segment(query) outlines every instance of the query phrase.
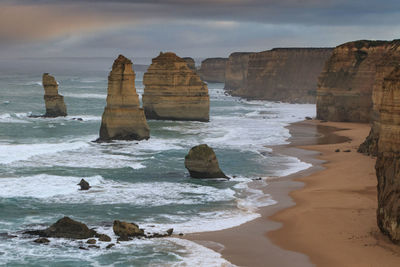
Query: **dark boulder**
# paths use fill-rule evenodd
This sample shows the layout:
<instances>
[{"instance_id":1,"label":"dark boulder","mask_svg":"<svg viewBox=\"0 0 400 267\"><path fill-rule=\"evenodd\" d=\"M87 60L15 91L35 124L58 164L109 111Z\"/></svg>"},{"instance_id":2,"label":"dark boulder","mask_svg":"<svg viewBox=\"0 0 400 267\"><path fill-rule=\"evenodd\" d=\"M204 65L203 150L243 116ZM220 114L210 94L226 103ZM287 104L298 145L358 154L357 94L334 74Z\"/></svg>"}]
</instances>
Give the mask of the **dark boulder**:
<instances>
[{"instance_id":1,"label":"dark boulder","mask_svg":"<svg viewBox=\"0 0 400 267\"><path fill-rule=\"evenodd\" d=\"M89 190L91 187L87 181L83 179L81 179L80 183L78 185L81 187L80 190Z\"/></svg>"},{"instance_id":2,"label":"dark boulder","mask_svg":"<svg viewBox=\"0 0 400 267\"><path fill-rule=\"evenodd\" d=\"M192 178L228 178L221 170L219 167L218 161L215 154L214 150L206 144L201 144L190 149L189 153L185 157L185 166L188 170Z\"/></svg>"}]
</instances>

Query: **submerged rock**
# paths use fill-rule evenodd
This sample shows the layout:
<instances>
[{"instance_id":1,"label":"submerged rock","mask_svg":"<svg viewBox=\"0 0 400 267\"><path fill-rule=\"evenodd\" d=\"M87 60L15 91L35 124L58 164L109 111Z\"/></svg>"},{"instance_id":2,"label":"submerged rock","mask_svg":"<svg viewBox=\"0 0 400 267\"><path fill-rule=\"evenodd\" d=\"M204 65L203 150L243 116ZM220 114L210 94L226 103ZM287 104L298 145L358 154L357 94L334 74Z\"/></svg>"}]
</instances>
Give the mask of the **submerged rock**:
<instances>
[{"instance_id":1,"label":"submerged rock","mask_svg":"<svg viewBox=\"0 0 400 267\"><path fill-rule=\"evenodd\" d=\"M143 77L144 90L143 97L143 106L147 119L165 120L202 121L209 121L209 100L208 87L193 70L190 69L185 61L174 53L169 52L161 54L157 57L152 59L152 63Z\"/></svg>"},{"instance_id":2,"label":"submerged rock","mask_svg":"<svg viewBox=\"0 0 400 267\"><path fill-rule=\"evenodd\" d=\"M99 241L106 242L111 242L111 237L107 236L109 235L103 234L97 234L96 237L97 237Z\"/></svg>"},{"instance_id":3,"label":"submerged rock","mask_svg":"<svg viewBox=\"0 0 400 267\"><path fill-rule=\"evenodd\" d=\"M204 144L193 147L185 157L185 166L188 170L192 178L228 178L220 169L215 153L212 148L205 144Z\"/></svg>"},{"instance_id":4,"label":"submerged rock","mask_svg":"<svg viewBox=\"0 0 400 267\"><path fill-rule=\"evenodd\" d=\"M25 232L26 234L37 235L44 237L64 238L75 239L85 239L94 237L96 233L95 231L90 229L84 224L80 222L73 220L68 217L64 217L52 225L48 228L44 230L40 230L28 231Z\"/></svg>"},{"instance_id":5,"label":"submerged rock","mask_svg":"<svg viewBox=\"0 0 400 267\"><path fill-rule=\"evenodd\" d=\"M48 74L49 73L44 73L42 78L42 82L44 89L45 92L44 97L46 109L46 113L45 113L44 117L50 117L67 116L67 112L66 107L63 96L58 94L58 85L54 77Z\"/></svg>"},{"instance_id":6,"label":"submerged rock","mask_svg":"<svg viewBox=\"0 0 400 267\"><path fill-rule=\"evenodd\" d=\"M116 60L115 60L108 78L108 86L107 105L102 116L102 121L100 131L100 138L96 141L125 140L138 140L149 139L150 135L150 130L145 117L143 109L140 106L138 95L135 88L135 73L132 68L132 62L120 54Z\"/></svg>"},{"instance_id":7,"label":"submerged rock","mask_svg":"<svg viewBox=\"0 0 400 267\"><path fill-rule=\"evenodd\" d=\"M33 242L40 244L44 244L51 243L49 242L51 241L46 238L42 237L42 238L35 239Z\"/></svg>"},{"instance_id":8,"label":"submerged rock","mask_svg":"<svg viewBox=\"0 0 400 267\"><path fill-rule=\"evenodd\" d=\"M144 230L139 228L139 226L138 225L134 223L130 223L117 220L115 220L113 224L113 230L115 234L123 238L136 237L145 236L144 234ZM127 241L125 240L120 240L123 241Z\"/></svg>"},{"instance_id":9,"label":"submerged rock","mask_svg":"<svg viewBox=\"0 0 400 267\"><path fill-rule=\"evenodd\" d=\"M89 190L91 187L87 181L83 179L81 179L80 183L78 185L81 187L80 190Z\"/></svg>"}]
</instances>

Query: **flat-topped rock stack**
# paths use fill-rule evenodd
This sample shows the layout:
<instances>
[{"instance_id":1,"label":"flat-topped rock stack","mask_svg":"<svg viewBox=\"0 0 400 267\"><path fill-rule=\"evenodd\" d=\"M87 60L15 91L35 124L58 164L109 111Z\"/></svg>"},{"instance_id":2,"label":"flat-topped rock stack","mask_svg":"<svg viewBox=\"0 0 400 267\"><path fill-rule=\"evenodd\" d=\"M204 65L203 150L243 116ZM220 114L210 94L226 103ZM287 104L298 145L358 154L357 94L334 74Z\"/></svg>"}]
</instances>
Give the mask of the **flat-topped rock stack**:
<instances>
[{"instance_id":1,"label":"flat-topped rock stack","mask_svg":"<svg viewBox=\"0 0 400 267\"><path fill-rule=\"evenodd\" d=\"M379 110L380 112L379 137L377 150L378 154L376 165L376 171L378 182L378 200L377 219L380 230L396 243L400 243L400 65L384 79L382 89L383 93L381 99Z\"/></svg>"},{"instance_id":2,"label":"flat-topped rock stack","mask_svg":"<svg viewBox=\"0 0 400 267\"><path fill-rule=\"evenodd\" d=\"M44 97L46 109L46 113L45 113L44 117L50 117L67 116L67 112L65 103L64 102L64 98L63 96L58 94L58 85L54 77L48 74L49 73L44 73L42 77L42 83L45 92Z\"/></svg>"},{"instance_id":3,"label":"flat-topped rock stack","mask_svg":"<svg viewBox=\"0 0 400 267\"><path fill-rule=\"evenodd\" d=\"M377 72L377 66L381 61L399 42L398 40L390 41L376 41L362 40L343 44L335 48L331 57L327 62L324 69L319 78L319 83L317 91L317 118L323 120L351 122L367 122L371 121L372 115L372 94Z\"/></svg>"},{"instance_id":4,"label":"flat-topped rock stack","mask_svg":"<svg viewBox=\"0 0 400 267\"><path fill-rule=\"evenodd\" d=\"M152 59L152 63L143 77L144 93L142 98L143 102L143 106L147 119L168 120L201 121L209 121L209 100L208 87L193 70L189 68L185 60L170 52L162 53L157 57Z\"/></svg>"},{"instance_id":5,"label":"flat-topped rock stack","mask_svg":"<svg viewBox=\"0 0 400 267\"><path fill-rule=\"evenodd\" d=\"M99 141L120 140L139 140L148 139L150 136L150 132L143 109L140 106L138 95L135 88L135 73L132 68L132 61L120 54L116 60L115 60L108 78L108 86L107 103L102 118Z\"/></svg>"},{"instance_id":6,"label":"flat-topped rock stack","mask_svg":"<svg viewBox=\"0 0 400 267\"><path fill-rule=\"evenodd\" d=\"M198 72L202 80L207 82L224 83L225 81L225 76L226 66L228 59L226 58L207 58L201 62L201 66Z\"/></svg>"}]
</instances>

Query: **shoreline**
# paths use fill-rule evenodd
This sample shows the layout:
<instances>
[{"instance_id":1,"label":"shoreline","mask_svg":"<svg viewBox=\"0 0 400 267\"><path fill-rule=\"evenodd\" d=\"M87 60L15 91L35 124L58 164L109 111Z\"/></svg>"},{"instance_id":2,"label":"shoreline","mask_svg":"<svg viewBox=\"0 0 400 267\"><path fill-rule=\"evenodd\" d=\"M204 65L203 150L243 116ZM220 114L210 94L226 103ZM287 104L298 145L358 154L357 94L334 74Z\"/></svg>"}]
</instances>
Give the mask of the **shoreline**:
<instances>
[{"instance_id":1,"label":"shoreline","mask_svg":"<svg viewBox=\"0 0 400 267\"><path fill-rule=\"evenodd\" d=\"M376 192L375 159L356 152L359 145L369 133L370 124L322 122L315 120L294 123L288 126L291 133L290 144L271 147L274 153L296 157L304 162L311 163L312 167L290 175L266 180L267 186L260 188L253 182L253 185L276 200L278 204L260 208L258 212L261 217L236 227L219 231L194 233L183 237L212 249L221 254L223 258L238 266L295 266L343 266L400 266L400 247L393 244L380 232L376 224ZM342 152L334 152L338 148ZM347 148L352 151L346 153Z\"/></svg>"},{"instance_id":2,"label":"shoreline","mask_svg":"<svg viewBox=\"0 0 400 267\"><path fill-rule=\"evenodd\" d=\"M308 256L301 253L283 249L273 243L264 234L281 228L281 223L268 219L272 215L295 205L289 194L292 191L300 189L304 186L304 183L293 180L297 177L304 177L325 169L322 165L324 161L316 158L320 152L297 148L301 145L314 145L328 143L334 143L345 142L350 139L340 136L335 133L341 129L326 125L316 125L311 121L304 121L291 124L286 127L290 130L291 136L289 139L290 143L286 145L271 146L273 153L289 156L293 156L298 158L302 161L313 165L309 168L286 176L266 179L268 186L260 187L255 180L251 185L258 189L262 189L265 194L269 194L277 203L273 205L259 208L258 212L261 216L256 219L235 227L218 231L194 233L186 235L183 238L193 241L221 253L223 258L235 265L242 266L293 266L293 262L296 262L296 266L313 266Z\"/></svg>"}]
</instances>

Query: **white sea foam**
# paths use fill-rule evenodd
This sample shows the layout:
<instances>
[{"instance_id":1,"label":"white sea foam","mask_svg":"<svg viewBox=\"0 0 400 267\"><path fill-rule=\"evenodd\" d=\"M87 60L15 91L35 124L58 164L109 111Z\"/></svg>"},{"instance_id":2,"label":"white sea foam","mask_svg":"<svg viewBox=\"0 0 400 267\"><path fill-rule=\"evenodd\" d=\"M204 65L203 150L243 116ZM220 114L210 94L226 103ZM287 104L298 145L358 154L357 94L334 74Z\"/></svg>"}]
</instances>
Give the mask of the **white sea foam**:
<instances>
[{"instance_id":1,"label":"white sea foam","mask_svg":"<svg viewBox=\"0 0 400 267\"><path fill-rule=\"evenodd\" d=\"M21 119L17 114L3 113L5 114L0 114L0 123L30 123L29 121Z\"/></svg>"},{"instance_id":2,"label":"white sea foam","mask_svg":"<svg viewBox=\"0 0 400 267\"><path fill-rule=\"evenodd\" d=\"M77 98L88 99L106 99L107 95L105 94L86 93L85 93L64 93L64 96L69 97Z\"/></svg>"}]
</instances>

